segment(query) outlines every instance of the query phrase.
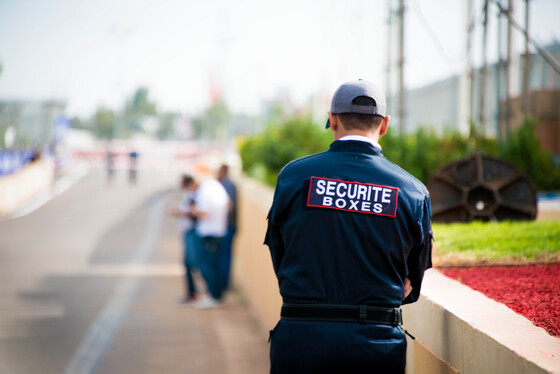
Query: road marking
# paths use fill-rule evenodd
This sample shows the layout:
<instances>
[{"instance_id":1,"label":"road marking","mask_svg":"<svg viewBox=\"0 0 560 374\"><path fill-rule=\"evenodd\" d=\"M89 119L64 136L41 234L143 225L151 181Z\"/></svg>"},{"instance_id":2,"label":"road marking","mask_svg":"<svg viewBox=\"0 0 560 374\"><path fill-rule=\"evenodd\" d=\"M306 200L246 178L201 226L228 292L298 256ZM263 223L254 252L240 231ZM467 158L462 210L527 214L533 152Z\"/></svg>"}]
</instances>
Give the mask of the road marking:
<instances>
[{"instance_id":1,"label":"road marking","mask_svg":"<svg viewBox=\"0 0 560 374\"><path fill-rule=\"evenodd\" d=\"M109 347L114 336L120 327L122 319L138 287L140 277L127 277L118 283L103 309L97 317L66 367L65 374L90 374L96 371L103 356ZM164 199L161 195L151 204L147 228L141 238L133 259L131 265L140 266L147 262L154 250L159 233L164 209Z\"/></svg>"},{"instance_id":2,"label":"road marking","mask_svg":"<svg viewBox=\"0 0 560 374\"><path fill-rule=\"evenodd\" d=\"M184 269L182 265L178 263L171 264L136 264L114 265L108 264L88 266L81 268L75 268L75 267L56 272L57 275L68 276L108 276L112 277L116 276L129 277L175 277L184 275Z\"/></svg>"}]
</instances>

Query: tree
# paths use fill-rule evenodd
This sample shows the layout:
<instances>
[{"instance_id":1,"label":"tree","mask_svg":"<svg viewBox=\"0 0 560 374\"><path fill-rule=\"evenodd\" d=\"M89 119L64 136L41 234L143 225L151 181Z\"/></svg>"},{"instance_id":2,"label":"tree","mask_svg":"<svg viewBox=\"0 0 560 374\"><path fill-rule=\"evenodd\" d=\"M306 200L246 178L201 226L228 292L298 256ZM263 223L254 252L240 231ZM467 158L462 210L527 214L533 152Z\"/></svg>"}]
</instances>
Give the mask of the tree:
<instances>
[{"instance_id":1,"label":"tree","mask_svg":"<svg viewBox=\"0 0 560 374\"><path fill-rule=\"evenodd\" d=\"M197 139L209 141L213 140L221 142L228 138L228 134L227 131L231 116L227 107L223 101L218 101L207 109L199 116L193 119L193 124Z\"/></svg>"},{"instance_id":2,"label":"tree","mask_svg":"<svg viewBox=\"0 0 560 374\"><path fill-rule=\"evenodd\" d=\"M122 124L119 124L118 133L124 137L129 137L131 133L143 131L140 125L141 119L146 116L157 116L157 105L153 102L149 100L149 89L142 87L137 89L131 100L126 104Z\"/></svg>"},{"instance_id":3,"label":"tree","mask_svg":"<svg viewBox=\"0 0 560 374\"><path fill-rule=\"evenodd\" d=\"M96 112L93 117L93 127L95 130L97 137L105 139L109 139L113 138L115 134L115 130L116 118L114 113L112 110L101 107Z\"/></svg>"},{"instance_id":4,"label":"tree","mask_svg":"<svg viewBox=\"0 0 560 374\"><path fill-rule=\"evenodd\" d=\"M513 133L506 139L502 142L499 152L499 157L511 162L528 176L538 190L556 190L560 188L560 168L558 164L555 164L552 154L542 149L535 129L537 124L536 119L526 118L519 130Z\"/></svg>"},{"instance_id":5,"label":"tree","mask_svg":"<svg viewBox=\"0 0 560 374\"><path fill-rule=\"evenodd\" d=\"M74 118L70 119L71 125L71 127L75 129L90 130L90 124L78 117L72 117Z\"/></svg>"},{"instance_id":6,"label":"tree","mask_svg":"<svg viewBox=\"0 0 560 374\"><path fill-rule=\"evenodd\" d=\"M243 163L243 170L252 176L260 179L271 185L275 184L277 175L287 163L297 158L307 155L325 151L333 140L331 132L312 122L307 116L296 116L283 123L269 125L262 134L247 137L240 142L240 152Z\"/></svg>"},{"instance_id":7,"label":"tree","mask_svg":"<svg viewBox=\"0 0 560 374\"><path fill-rule=\"evenodd\" d=\"M169 139L173 138L175 134L174 124L175 118L179 115L175 113L165 113L160 116L160 126L157 133L157 137L162 140Z\"/></svg>"}]
</instances>

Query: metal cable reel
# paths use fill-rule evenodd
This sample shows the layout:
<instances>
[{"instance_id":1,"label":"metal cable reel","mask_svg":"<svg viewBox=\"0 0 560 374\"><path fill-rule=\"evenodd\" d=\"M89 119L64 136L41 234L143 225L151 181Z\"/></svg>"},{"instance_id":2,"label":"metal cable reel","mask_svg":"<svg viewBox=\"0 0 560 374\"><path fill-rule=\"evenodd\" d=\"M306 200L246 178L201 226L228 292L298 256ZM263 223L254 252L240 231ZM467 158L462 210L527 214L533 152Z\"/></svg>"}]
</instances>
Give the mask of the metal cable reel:
<instances>
[{"instance_id":1,"label":"metal cable reel","mask_svg":"<svg viewBox=\"0 0 560 374\"><path fill-rule=\"evenodd\" d=\"M536 191L525 175L514 166L501 160L476 153L469 157L453 162L442 167L436 174L428 186L432 204L432 221L437 222L469 222L473 220L490 221L515 220L532 220L536 218L537 212L537 196Z\"/></svg>"}]
</instances>

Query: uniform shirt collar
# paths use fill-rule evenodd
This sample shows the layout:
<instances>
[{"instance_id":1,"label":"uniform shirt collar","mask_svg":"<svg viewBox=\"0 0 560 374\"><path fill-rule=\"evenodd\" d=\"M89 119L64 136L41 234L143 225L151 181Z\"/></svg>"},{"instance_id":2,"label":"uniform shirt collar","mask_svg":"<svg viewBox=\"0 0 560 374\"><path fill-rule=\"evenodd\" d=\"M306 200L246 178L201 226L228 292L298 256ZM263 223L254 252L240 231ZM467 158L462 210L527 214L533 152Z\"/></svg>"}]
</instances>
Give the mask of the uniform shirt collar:
<instances>
[{"instance_id":1,"label":"uniform shirt collar","mask_svg":"<svg viewBox=\"0 0 560 374\"><path fill-rule=\"evenodd\" d=\"M382 148L378 142L368 137L357 135L347 135L337 140L341 141L345 141L350 140L366 142L372 144L374 148L381 150Z\"/></svg>"}]
</instances>

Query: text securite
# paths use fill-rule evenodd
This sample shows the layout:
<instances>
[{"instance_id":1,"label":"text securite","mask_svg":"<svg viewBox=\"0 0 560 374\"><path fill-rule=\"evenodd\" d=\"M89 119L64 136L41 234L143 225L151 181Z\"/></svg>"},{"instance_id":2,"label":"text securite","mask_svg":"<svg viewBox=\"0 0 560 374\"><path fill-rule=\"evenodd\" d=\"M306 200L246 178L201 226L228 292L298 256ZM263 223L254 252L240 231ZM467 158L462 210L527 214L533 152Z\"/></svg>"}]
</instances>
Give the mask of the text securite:
<instances>
[{"instance_id":1,"label":"text securite","mask_svg":"<svg viewBox=\"0 0 560 374\"><path fill-rule=\"evenodd\" d=\"M396 217L398 194L398 188L394 187L329 179L325 178L311 177L310 187L308 197L307 206L326 208L363 213L373 214Z\"/></svg>"}]
</instances>

